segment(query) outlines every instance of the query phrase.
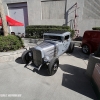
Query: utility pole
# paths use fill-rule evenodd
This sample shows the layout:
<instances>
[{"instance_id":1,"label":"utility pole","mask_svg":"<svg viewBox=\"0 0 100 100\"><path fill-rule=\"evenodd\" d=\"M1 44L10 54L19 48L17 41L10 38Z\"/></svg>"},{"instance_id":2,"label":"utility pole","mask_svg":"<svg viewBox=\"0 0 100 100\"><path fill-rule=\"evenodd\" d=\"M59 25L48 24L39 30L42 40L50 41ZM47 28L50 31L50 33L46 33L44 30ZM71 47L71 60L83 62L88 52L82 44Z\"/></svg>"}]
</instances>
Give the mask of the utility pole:
<instances>
[{"instance_id":1,"label":"utility pole","mask_svg":"<svg viewBox=\"0 0 100 100\"><path fill-rule=\"evenodd\" d=\"M8 34L8 30L6 18L4 11L3 5L2 4L2 0L0 0L0 15L2 22L2 24L4 35L5 36L9 35Z\"/></svg>"}]
</instances>

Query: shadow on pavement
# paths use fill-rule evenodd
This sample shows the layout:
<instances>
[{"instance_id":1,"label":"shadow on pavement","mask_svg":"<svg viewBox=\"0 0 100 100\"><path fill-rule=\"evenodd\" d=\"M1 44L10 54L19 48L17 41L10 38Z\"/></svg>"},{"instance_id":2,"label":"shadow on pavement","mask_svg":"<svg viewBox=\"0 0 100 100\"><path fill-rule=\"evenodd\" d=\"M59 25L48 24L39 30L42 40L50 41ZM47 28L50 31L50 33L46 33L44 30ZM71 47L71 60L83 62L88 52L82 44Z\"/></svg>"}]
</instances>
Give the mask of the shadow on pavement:
<instances>
[{"instance_id":1,"label":"shadow on pavement","mask_svg":"<svg viewBox=\"0 0 100 100\"><path fill-rule=\"evenodd\" d=\"M63 86L72 90L86 96L93 99L93 100L97 100L96 96L93 90L91 83L87 78L85 74L86 70L81 68L78 68L78 67L66 64L64 65L60 65L61 70L63 70L63 71L68 73L64 74L63 75L62 82L62 86Z\"/></svg>"},{"instance_id":2,"label":"shadow on pavement","mask_svg":"<svg viewBox=\"0 0 100 100\"><path fill-rule=\"evenodd\" d=\"M37 69L33 68L33 70L27 67L27 66L23 66L29 70L31 70L33 72L43 76L49 76L47 70L47 68L45 66L41 67L42 68L38 71Z\"/></svg>"},{"instance_id":3,"label":"shadow on pavement","mask_svg":"<svg viewBox=\"0 0 100 100\"><path fill-rule=\"evenodd\" d=\"M79 47L75 46L74 49L73 53L67 55L71 56L69 55L71 55L84 60L88 60L89 59L89 55L82 53L81 47Z\"/></svg>"},{"instance_id":4,"label":"shadow on pavement","mask_svg":"<svg viewBox=\"0 0 100 100\"><path fill-rule=\"evenodd\" d=\"M27 65L25 65L24 68L26 68L31 71L43 76L49 76L47 72L47 67L43 66L41 68L39 71L36 69L34 67L32 71L32 69L27 67ZM16 59L15 62L19 64L25 64L22 60L22 58L20 57Z\"/></svg>"},{"instance_id":5,"label":"shadow on pavement","mask_svg":"<svg viewBox=\"0 0 100 100\"><path fill-rule=\"evenodd\" d=\"M35 69L33 69L33 72L35 72L40 75L45 76L49 76L47 70L47 68L42 67L39 71Z\"/></svg>"},{"instance_id":6,"label":"shadow on pavement","mask_svg":"<svg viewBox=\"0 0 100 100\"><path fill-rule=\"evenodd\" d=\"M22 60L21 56L20 58L19 56L15 61L16 63L21 64L25 64Z\"/></svg>"}]
</instances>

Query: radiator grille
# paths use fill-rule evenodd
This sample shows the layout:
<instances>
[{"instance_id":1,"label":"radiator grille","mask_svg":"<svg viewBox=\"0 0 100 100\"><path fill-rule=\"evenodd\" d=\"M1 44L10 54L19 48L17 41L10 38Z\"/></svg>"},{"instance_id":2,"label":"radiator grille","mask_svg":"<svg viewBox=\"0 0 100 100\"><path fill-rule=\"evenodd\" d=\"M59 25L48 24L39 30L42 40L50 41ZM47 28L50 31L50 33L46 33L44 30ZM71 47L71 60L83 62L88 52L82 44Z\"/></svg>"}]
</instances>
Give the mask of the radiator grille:
<instances>
[{"instance_id":1,"label":"radiator grille","mask_svg":"<svg viewBox=\"0 0 100 100\"><path fill-rule=\"evenodd\" d=\"M33 61L36 66L38 66L42 64L42 58L41 51L36 49L34 49L33 52Z\"/></svg>"}]
</instances>

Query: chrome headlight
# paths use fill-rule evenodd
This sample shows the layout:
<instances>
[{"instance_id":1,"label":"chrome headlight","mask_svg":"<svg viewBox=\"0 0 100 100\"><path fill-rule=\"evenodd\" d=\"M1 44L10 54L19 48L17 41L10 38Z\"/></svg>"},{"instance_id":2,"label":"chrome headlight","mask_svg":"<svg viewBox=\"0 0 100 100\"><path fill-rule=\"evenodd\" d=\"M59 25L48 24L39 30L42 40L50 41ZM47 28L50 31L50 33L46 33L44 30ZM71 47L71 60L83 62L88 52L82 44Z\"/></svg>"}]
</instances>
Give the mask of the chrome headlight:
<instances>
[{"instance_id":1,"label":"chrome headlight","mask_svg":"<svg viewBox=\"0 0 100 100\"><path fill-rule=\"evenodd\" d=\"M50 58L47 56L45 56L44 59L44 61L50 61Z\"/></svg>"}]
</instances>

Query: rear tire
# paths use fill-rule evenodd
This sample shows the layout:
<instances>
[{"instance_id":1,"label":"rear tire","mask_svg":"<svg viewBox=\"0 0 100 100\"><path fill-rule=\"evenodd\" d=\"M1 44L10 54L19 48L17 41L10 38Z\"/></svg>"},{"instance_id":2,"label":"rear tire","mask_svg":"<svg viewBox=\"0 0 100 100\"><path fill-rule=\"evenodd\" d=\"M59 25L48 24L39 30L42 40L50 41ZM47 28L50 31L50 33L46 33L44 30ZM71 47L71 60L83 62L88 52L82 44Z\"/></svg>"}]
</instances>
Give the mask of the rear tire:
<instances>
[{"instance_id":1,"label":"rear tire","mask_svg":"<svg viewBox=\"0 0 100 100\"><path fill-rule=\"evenodd\" d=\"M24 51L22 55L22 59L25 64L28 64L32 59L32 54L30 50L26 50L28 51ZM31 57L30 55L31 53Z\"/></svg>"},{"instance_id":2,"label":"rear tire","mask_svg":"<svg viewBox=\"0 0 100 100\"><path fill-rule=\"evenodd\" d=\"M89 54L90 53L90 49L88 45L86 45L86 44L82 46L82 52L85 54Z\"/></svg>"},{"instance_id":3,"label":"rear tire","mask_svg":"<svg viewBox=\"0 0 100 100\"><path fill-rule=\"evenodd\" d=\"M50 76L54 75L57 71L59 64L59 59L57 58L53 58L48 66L48 73Z\"/></svg>"},{"instance_id":4,"label":"rear tire","mask_svg":"<svg viewBox=\"0 0 100 100\"><path fill-rule=\"evenodd\" d=\"M68 49L66 53L72 53L74 50L74 43L71 42Z\"/></svg>"}]
</instances>

